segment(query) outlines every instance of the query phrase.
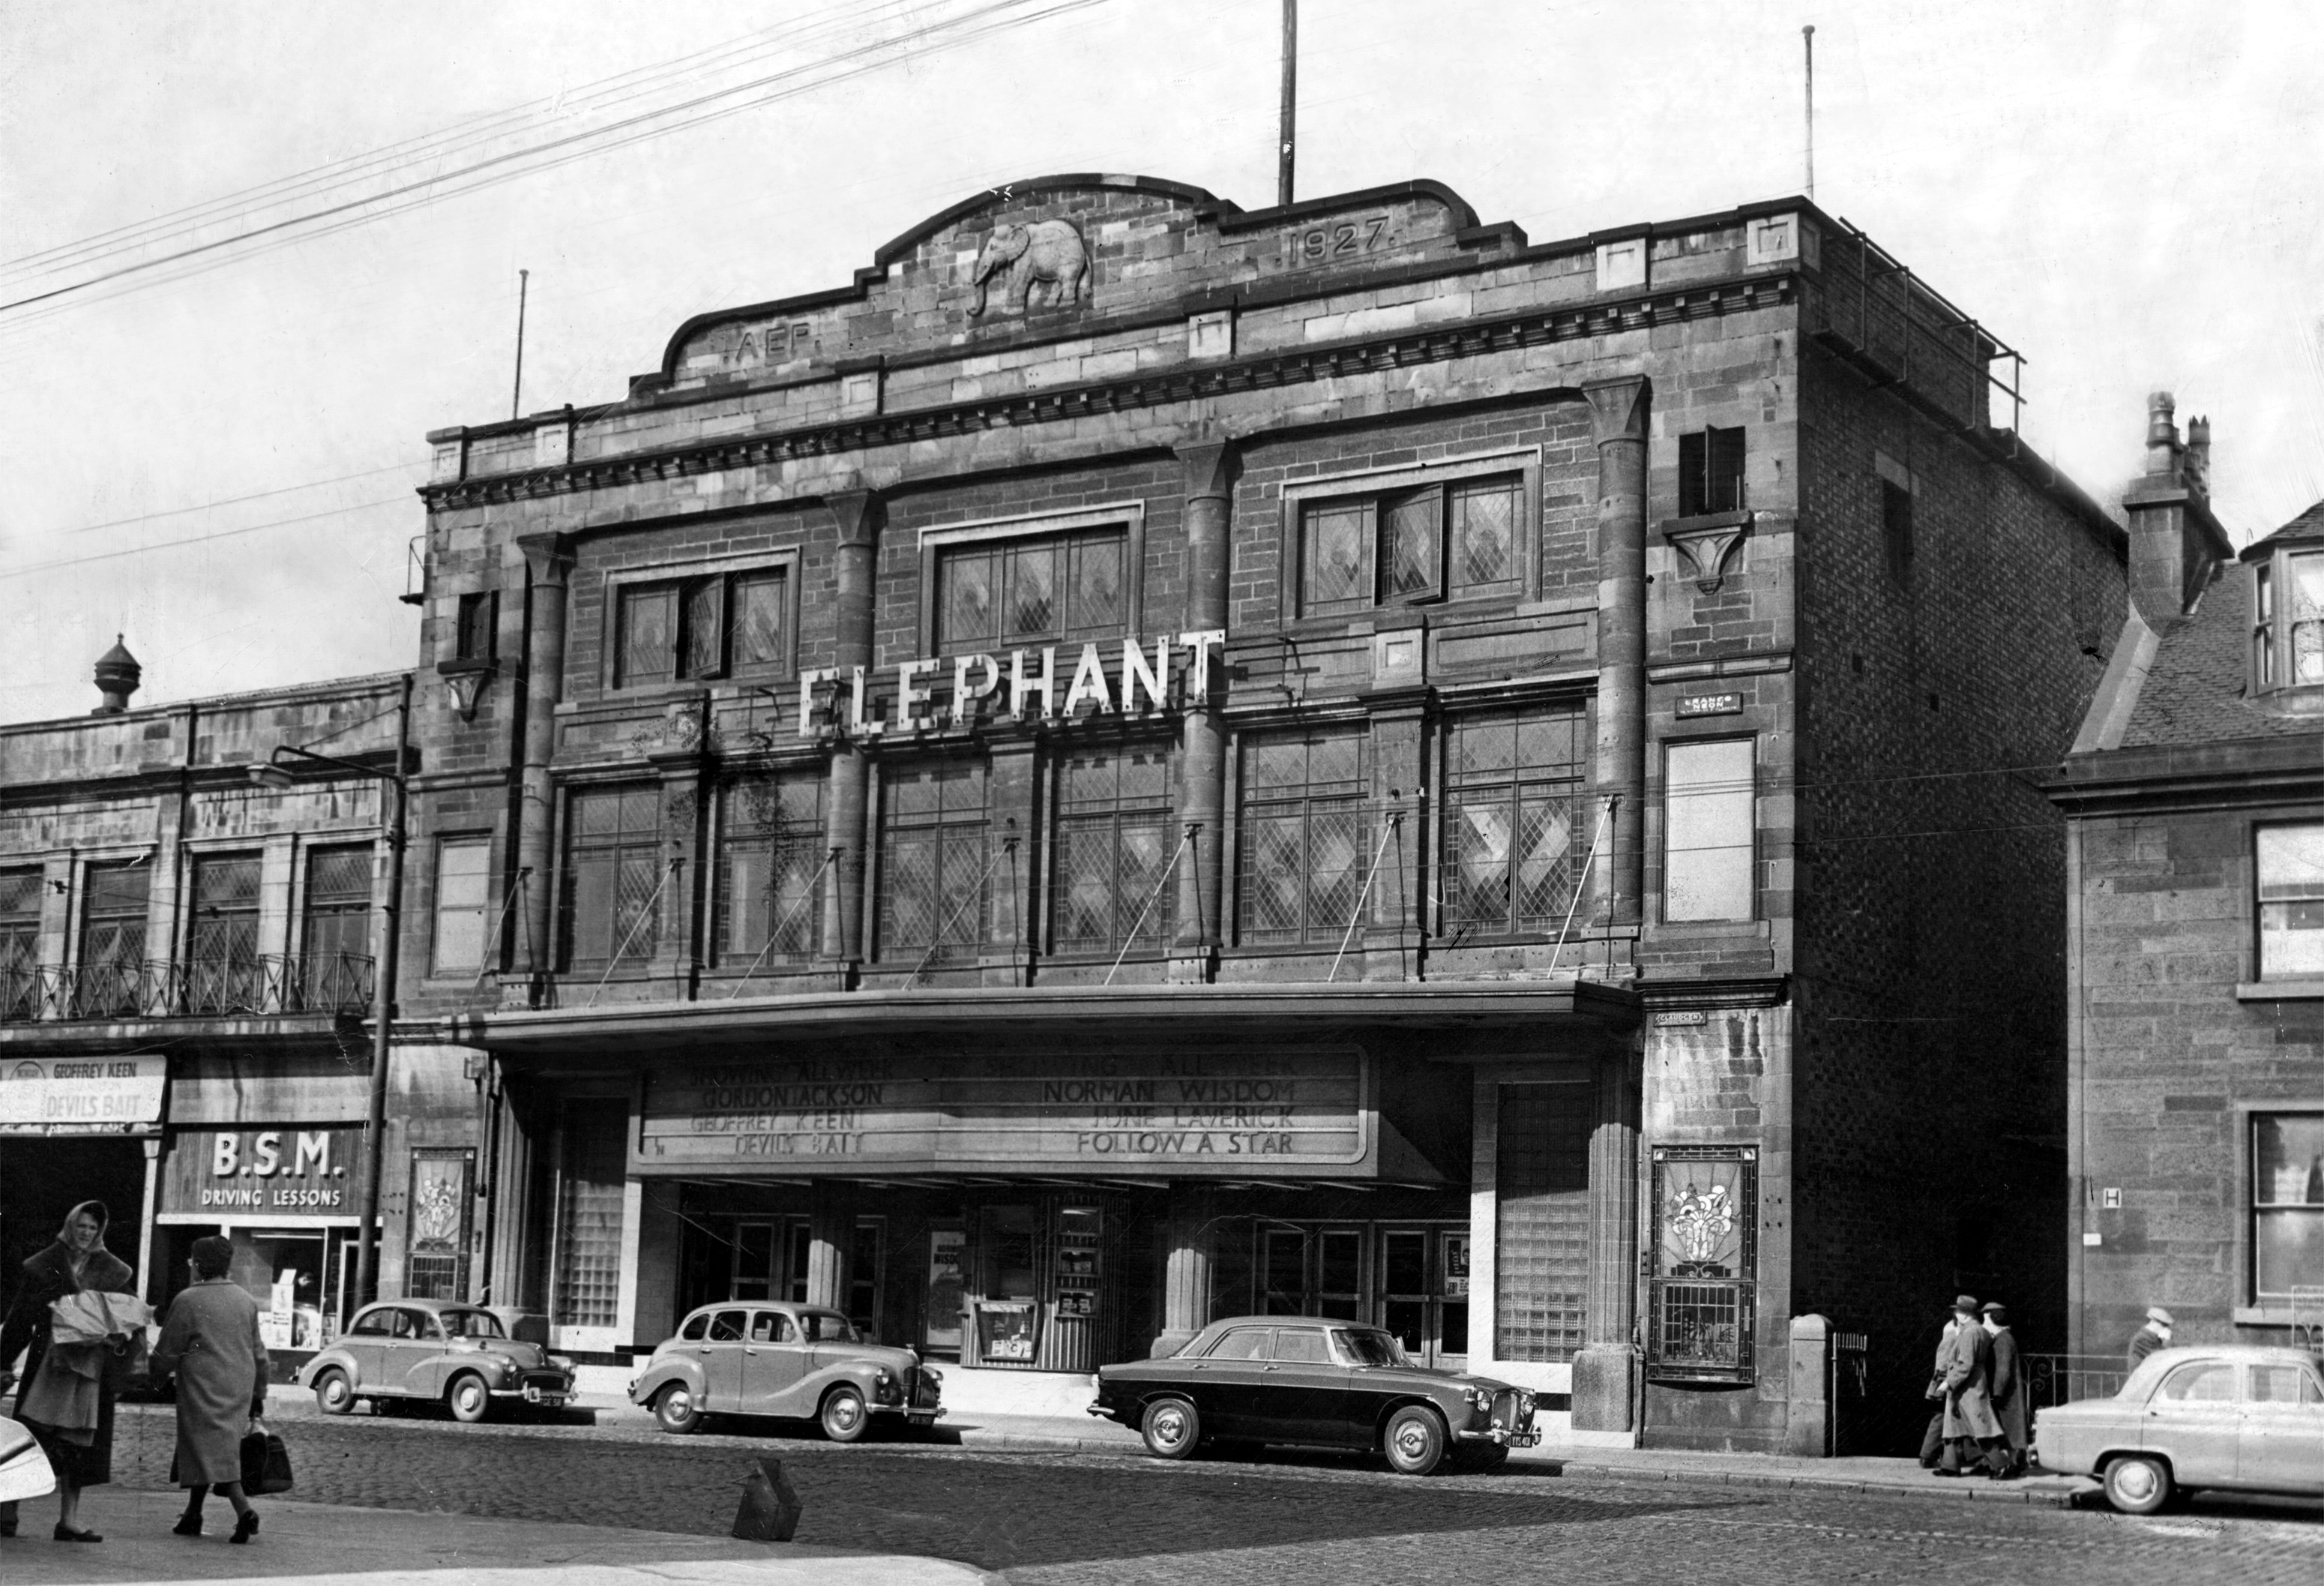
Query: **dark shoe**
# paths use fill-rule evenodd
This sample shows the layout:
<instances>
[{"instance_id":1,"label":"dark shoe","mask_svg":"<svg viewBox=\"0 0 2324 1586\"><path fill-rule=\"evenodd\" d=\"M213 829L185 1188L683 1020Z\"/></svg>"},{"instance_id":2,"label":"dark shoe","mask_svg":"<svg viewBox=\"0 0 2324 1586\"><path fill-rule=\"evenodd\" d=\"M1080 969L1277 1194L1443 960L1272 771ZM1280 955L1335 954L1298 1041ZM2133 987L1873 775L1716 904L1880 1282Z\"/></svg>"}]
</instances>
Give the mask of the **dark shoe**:
<instances>
[{"instance_id":1,"label":"dark shoe","mask_svg":"<svg viewBox=\"0 0 2324 1586\"><path fill-rule=\"evenodd\" d=\"M1960 1478L1963 1476L1964 1472L1957 1469L1939 1468L1933 1472L1937 1476L1942 1478Z\"/></svg>"},{"instance_id":2,"label":"dark shoe","mask_svg":"<svg viewBox=\"0 0 2324 1586\"><path fill-rule=\"evenodd\" d=\"M238 1516L229 1541L237 1544L248 1543L259 1530L260 1517L256 1510L250 1510Z\"/></svg>"},{"instance_id":3,"label":"dark shoe","mask_svg":"<svg viewBox=\"0 0 2324 1586\"><path fill-rule=\"evenodd\" d=\"M56 1541L70 1543L93 1544L103 1542L103 1537L96 1532L84 1529L77 1530L69 1528L60 1523L54 1527L53 1536Z\"/></svg>"},{"instance_id":4,"label":"dark shoe","mask_svg":"<svg viewBox=\"0 0 2324 1586\"><path fill-rule=\"evenodd\" d=\"M181 1516L172 1528L172 1534L183 1536L199 1536L203 1531L203 1516L198 1513L189 1513Z\"/></svg>"}]
</instances>

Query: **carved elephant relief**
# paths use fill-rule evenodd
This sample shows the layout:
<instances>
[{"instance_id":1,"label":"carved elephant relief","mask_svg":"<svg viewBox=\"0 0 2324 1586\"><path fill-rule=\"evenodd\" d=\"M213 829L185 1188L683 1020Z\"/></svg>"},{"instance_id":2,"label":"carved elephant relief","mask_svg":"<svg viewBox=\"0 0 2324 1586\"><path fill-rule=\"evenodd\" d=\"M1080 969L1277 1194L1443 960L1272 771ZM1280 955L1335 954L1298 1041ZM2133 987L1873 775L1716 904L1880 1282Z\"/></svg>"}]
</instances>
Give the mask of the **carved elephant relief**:
<instances>
[{"instance_id":1,"label":"carved elephant relief","mask_svg":"<svg viewBox=\"0 0 2324 1586\"><path fill-rule=\"evenodd\" d=\"M1005 271L1006 302L1012 312L1024 313L1037 288L1047 288L1046 301L1053 305L1071 304L1084 297L1090 273L1090 256L1080 232L1067 221L1048 218L1028 226L1006 224L996 226L980 253L973 272L975 296L968 313L973 318L985 314L989 291L992 279Z\"/></svg>"}]
</instances>

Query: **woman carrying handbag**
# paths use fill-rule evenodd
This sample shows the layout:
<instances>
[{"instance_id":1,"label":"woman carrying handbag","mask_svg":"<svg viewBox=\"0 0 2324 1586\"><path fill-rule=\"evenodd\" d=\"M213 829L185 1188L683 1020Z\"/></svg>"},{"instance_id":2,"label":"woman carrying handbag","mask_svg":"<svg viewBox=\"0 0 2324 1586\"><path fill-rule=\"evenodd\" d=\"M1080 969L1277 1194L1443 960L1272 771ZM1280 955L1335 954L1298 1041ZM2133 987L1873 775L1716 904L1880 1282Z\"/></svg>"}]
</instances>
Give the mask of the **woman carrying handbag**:
<instances>
[{"instance_id":1,"label":"woman carrying handbag","mask_svg":"<svg viewBox=\"0 0 2324 1586\"><path fill-rule=\"evenodd\" d=\"M24 1379L17 1396L16 1416L38 1440L56 1473L60 1515L53 1535L60 1542L97 1543L103 1537L78 1524L81 1489L109 1483L115 1382L82 1345L59 1345L53 1338L56 1306L85 1294L102 1295L119 1310L122 1325L141 1327L144 1308L127 1294L134 1277L129 1266L103 1247L109 1214L102 1202L89 1200L71 1209L55 1242L24 1261L16 1294L0 1330L0 1392L9 1385L5 1364L25 1350ZM14 1535L18 1521L15 1504L0 1505L0 1536Z\"/></svg>"},{"instance_id":2,"label":"woman carrying handbag","mask_svg":"<svg viewBox=\"0 0 2324 1586\"><path fill-rule=\"evenodd\" d=\"M227 1277L234 1248L228 1239L214 1236L195 1240L189 1256L194 1282L173 1300L152 1358L155 1373L175 1376L178 1434L173 1479L189 1489L187 1508L172 1532L189 1537L201 1535L203 1503L213 1486L226 1498L237 1516L230 1542L245 1544L257 1532L260 1517L244 1495L242 1447L244 1432L263 1412L270 1373L256 1303L245 1290Z\"/></svg>"}]
</instances>

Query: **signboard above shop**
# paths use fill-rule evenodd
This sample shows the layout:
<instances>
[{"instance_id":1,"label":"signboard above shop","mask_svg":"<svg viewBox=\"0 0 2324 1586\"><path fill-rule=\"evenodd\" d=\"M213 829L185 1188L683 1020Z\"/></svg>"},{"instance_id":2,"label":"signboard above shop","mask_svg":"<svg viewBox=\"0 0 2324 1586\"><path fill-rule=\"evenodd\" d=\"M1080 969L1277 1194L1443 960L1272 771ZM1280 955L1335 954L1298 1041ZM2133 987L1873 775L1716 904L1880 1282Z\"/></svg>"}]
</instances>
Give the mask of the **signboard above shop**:
<instances>
[{"instance_id":1,"label":"signboard above shop","mask_svg":"<svg viewBox=\"0 0 2324 1586\"><path fill-rule=\"evenodd\" d=\"M159 1132L166 1080L167 1059L156 1053L38 1059L0 1059L0 1134L24 1135L151 1134Z\"/></svg>"},{"instance_id":2,"label":"signboard above shop","mask_svg":"<svg viewBox=\"0 0 2324 1586\"><path fill-rule=\"evenodd\" d=\"M262 1223L294 1226L314 1220L355 1221L361 1208L364 1157L361 1127L292 1127L175 1131L161 1177L160 1214L168 1222Z\"/></svg>"},{"instance_id":3,"label":"signboard above shop","mask_svg":"<svg viewBox=\"0 0 2324 1586\"><path fill-rule=\"evenodd\" d=\"M1230 1048L1141 1056L877 1055L679 1062L650 1073L632 1162L637 1173L825 1174L974 1169L1112 1175L1346 1176L1373 1163L1375 1132L1364 1057L1354 1050L1294 1051Z\"/></svg>"}]
</instances>

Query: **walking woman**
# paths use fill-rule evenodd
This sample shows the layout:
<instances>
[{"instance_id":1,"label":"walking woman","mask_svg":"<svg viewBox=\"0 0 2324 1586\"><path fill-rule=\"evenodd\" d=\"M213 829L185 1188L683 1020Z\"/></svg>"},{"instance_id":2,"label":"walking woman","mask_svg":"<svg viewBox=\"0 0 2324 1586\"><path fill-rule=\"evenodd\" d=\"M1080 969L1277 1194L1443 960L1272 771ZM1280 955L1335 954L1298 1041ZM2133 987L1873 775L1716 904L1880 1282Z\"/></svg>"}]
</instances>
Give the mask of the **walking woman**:
<instances>
[{"instance_id":1,"label":"walking woman","mask_svg":"<svg viewBox=\"0 0 2324 1586\"><path fill-rule=\"evenodd\" d=\"M51 1351L51 1304L81 1291L121 1296L126 1322L133 1314L142 1326L143 1306L127 1296L134 1276L130 1267L103 1247L109 1215L102 1201L89 1201L72 1208L55 1242L24 1261L14 1301L0 1329L0 1391L7 1386L6 1364L27 1350L15 1414L40 1442L56 1473L60 1515L53 1535L59 1542L97 1543L103 1537L78 1524L82 1489L109 1483L115 1396L103 1379L101 1360L79 1359L91 1349L61 1346ZM16 1505L0 1506L0 1536L15 1535Z\"/></svg>"},{"instance_id":2,"label":"walking woman","mask_svg":"<svg viewBox=\"0 0 2324 1586\"><path fill-rule=\"evenodd\" d=\"M227 1238L213 1236L195 1240L189 1256L194 1282L173 1300L152 1358L155 1373L175 1375L178 1433L174 1468L177 1483L189 1489L187 1508L172 1531L187 1537L202 1534L202 1506L212 1486L226 1498L237 1516L230 1542L246 1544L259 1528L259 1516L243 1491L240 1451L244 1430L263 1411L269 1375L257 1305L248 1292L227 1277L234 1247Z\"/></svg>"}]
</instances>

